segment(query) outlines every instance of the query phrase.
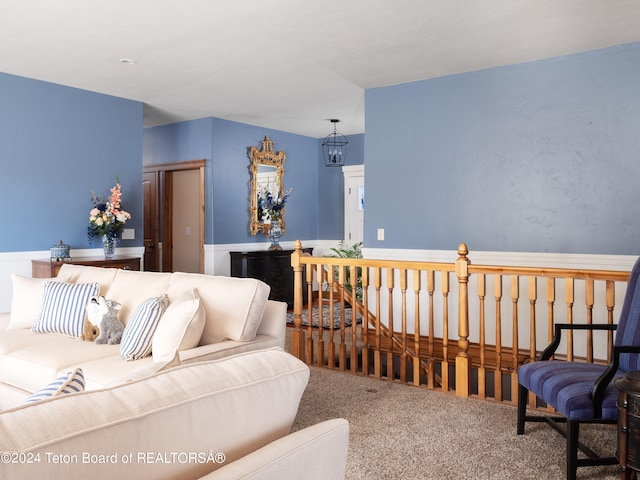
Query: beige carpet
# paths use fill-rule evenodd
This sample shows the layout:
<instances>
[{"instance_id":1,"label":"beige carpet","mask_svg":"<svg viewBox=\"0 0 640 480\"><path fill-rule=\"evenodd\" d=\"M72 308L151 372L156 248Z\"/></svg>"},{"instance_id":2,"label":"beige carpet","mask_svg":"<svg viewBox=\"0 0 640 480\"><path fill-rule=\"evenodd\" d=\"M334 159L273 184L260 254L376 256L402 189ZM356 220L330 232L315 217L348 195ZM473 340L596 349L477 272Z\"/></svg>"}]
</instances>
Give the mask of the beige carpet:
<instances>
[{"instance_id":1,"label":"beige carpet","mask_svg":"<svg viewBox=\"0 0 640 480\"><path fill-rule=\"evenodd\" d=\"M344 417L350 422L350 440L346 478L351 480L370 479L475 479L506 480L510 479L565 480L565 440L545 424L528 424L525 436L516 436L516 411L515 407L474 399L464 399L456 396L315 367L311 367L311 376L292 429L297 430L329 418ZM581 439L589 439L604 448L593 448L602 453L615 452L615 426L586 426L581 433ZM582 467L578 469L578 480L619 479L616 466L604 467Z\"/></svg>"}]
</instances>

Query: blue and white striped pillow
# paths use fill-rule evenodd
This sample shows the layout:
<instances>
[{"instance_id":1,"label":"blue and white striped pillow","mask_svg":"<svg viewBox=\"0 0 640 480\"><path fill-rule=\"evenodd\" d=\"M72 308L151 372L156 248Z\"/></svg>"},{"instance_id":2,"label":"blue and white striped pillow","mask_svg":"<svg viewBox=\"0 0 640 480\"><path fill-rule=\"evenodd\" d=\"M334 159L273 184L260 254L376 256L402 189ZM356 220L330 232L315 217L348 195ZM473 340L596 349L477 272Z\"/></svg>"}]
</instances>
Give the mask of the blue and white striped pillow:
<instances>
[{"instance_id":1,"label":"blue and white striped pillow","mask_svg":"<svg viewBox=\"0 0 640 480\"><path fill-rule=\"evenodd\" d=\"M74 371L70 371L65 375L61 376L26 399L25 403L38 401L59 395L84 391L85 387L85 381L82 369L77 367Z\"/></svg>"},{"instance_id":2,"label":"blue and white striped pillow","mask_svg":"<svg viewBox=\"0 0 640 480\"><path fill-rule=\"evenodd\" d=\"M169 304L168 295L161 295L163 296L150 298L138 306L134 314L125 327L121 341L120 354L126 361L136 360L146 357L151 353L153 336L161 318Z\"/></svg>"},{"instance_id":3,"label":"blue and white striped pillow","mask_svg":"<svg viewBox=\"0 0 640 480\"><path fill-rule=\"evenodd\" d=\"M87 305L91 297L99 294L100 288L99 282L78 284L49 281L43 283L43 291L42 307L38 321L31 329L36 333L58 333L79 338L82 334Z\"/></svg>"}]
</instances>

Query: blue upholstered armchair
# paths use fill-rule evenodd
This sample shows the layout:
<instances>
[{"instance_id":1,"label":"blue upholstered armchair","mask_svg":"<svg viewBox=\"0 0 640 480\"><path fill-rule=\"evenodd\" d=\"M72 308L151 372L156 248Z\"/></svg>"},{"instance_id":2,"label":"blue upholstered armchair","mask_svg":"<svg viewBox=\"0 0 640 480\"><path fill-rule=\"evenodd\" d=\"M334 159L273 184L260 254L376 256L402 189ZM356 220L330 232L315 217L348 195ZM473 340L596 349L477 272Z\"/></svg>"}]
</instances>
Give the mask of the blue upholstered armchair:
<instances>
[{"instance_id":1,"label":"blue upholstered armchair","mask_svg":"<svg viewBox=\"0 0 640 480\"><path fill-rule=\"evenodd\" d=\"M612 382L629 371L640 370L640 257L636 262L631 272L618 325L598 324L556 324L553 342L541 353L540 361L525 364L518 369L518 405L517 434L523 435L526 421L545 421L557 431L567 438L567 480L576 480L577 467L618 463L615 456L601 457L579 441L579 428L581 423L617 423L616 391ZM561 341L562 331L571 330L616 330L612 358L608 365L591 363L556 360L552 358ZM528 392L532 392L537 397L555 409L558 414L550 415L526 415ZM585 454L587 458L578 458L578 449ZM566 423L566 429L559 424Z\"/></svg>"}]
</instances>

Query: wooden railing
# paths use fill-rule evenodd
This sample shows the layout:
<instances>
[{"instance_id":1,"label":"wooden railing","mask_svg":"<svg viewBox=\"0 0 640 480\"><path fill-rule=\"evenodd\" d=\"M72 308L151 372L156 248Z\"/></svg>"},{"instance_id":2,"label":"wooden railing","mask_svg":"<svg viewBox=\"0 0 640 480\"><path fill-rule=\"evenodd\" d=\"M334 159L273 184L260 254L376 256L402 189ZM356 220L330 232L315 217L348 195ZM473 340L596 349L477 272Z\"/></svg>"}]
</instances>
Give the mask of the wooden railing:
<instances>
[{"instance_id":1,"label":"wooden railing","mask_svg":"<svg viewBox=\"0 0 640 480\"><path fill-rule=\"evenodd\" d=\"M460 396L472 395L501 402L516 403L517 366L534 359L551 340L555 323L615 323L630 272L506 266L472 265L465 243L459 246L455 263L315 257L303 253L301 243L297 240L291 262L294 273L294 325L291 334L291 352L310 365L348 370L353 373L455 393ZM610 331L599 338L585 332L567 336L557 357L589 362L608 362L614 335ZM303 305L303 277L307 286L307 302Z\"/></svg>"}]
</instances>

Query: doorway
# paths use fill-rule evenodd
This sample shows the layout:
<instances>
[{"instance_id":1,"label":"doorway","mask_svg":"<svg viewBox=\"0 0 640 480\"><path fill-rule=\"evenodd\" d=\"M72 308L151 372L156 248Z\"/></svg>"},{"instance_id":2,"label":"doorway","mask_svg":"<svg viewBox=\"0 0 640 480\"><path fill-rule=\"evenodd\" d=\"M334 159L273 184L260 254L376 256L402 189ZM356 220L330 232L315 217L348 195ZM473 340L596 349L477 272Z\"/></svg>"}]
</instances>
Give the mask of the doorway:
<instances>
[{"instance_id":1,"label":"doorway","mask_svg":"<svg viewBox=\"0 0 640 480\"><path fill-rule=\"evenodd\" d=\"M144 250L144 270L168 272L179 271L195 273L204 273L204 175L205 159L177 163L145 166L143 170Z\"/></svg>"},{"instance_id":2,"label":"doorway","mask_svg":"<svg viewBox=\"0 0 640 480\"><path fill-rule=\"evenodd\" d=\"M344 186L344 242L350 246L363 241L364 201L364 165L343 166Z\"/></svg>"}]
</instances>

